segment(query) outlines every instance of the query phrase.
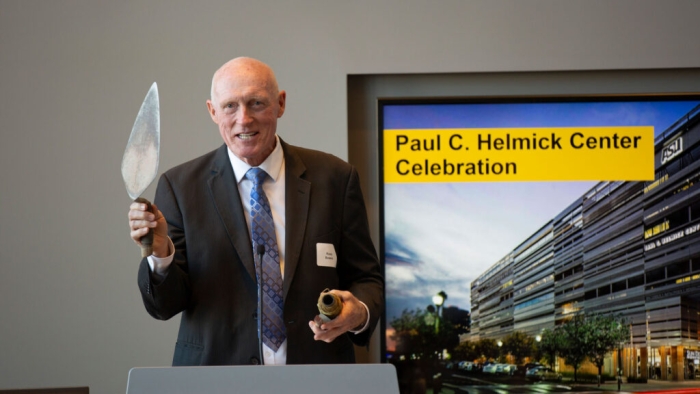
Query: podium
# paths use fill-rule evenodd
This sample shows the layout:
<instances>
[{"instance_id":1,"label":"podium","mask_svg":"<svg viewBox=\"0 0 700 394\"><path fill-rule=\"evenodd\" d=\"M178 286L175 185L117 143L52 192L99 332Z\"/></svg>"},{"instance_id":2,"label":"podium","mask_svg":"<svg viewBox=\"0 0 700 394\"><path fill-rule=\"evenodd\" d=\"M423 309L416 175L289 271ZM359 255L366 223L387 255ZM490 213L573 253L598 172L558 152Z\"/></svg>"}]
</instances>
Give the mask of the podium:
<instances>
[{"instance_id":1,"label":"podium","mask_svg":"<svg viewBox=\"0 0 700 394\"><path fill-rule=\"evenodd\" d=\"M332 364L326 365L245 366L172 367L156 367L134 368L129 371L126 394L299 394L329 392L335 394L375 393L380 394L399 394L396 370L392 364Z\"/></svg>"}]
</instances>

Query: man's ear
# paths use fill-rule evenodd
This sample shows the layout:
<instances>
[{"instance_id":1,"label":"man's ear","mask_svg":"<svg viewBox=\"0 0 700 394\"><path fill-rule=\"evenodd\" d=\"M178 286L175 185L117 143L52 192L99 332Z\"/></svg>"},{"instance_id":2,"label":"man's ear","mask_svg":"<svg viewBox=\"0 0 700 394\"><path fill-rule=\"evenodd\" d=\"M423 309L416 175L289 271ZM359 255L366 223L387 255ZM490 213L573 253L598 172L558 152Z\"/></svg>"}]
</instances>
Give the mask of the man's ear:
<instances>
[{"instance_id":1,"label":"man's ear","mask_svg":"<svg viewBox=\"0 0 700 394\"><path fill-rule=\"evenodd\" d=\"M279 110L278 114L278 118L282 117L285 111L286 99L286 92L283 90L279 92L278 99Z\"/></svg>"},{"instance_id":2,"label":"man's ear","mask_svg":"<svg viewBox=\"0 0 700 394\"><path fill-rule=\"evenodd\" d=\"M211 100L207 100L206 103L208 111L213 122L218 124L218 122L216 118L216 109L213 102Z\"/></svg>"}]
</instances>

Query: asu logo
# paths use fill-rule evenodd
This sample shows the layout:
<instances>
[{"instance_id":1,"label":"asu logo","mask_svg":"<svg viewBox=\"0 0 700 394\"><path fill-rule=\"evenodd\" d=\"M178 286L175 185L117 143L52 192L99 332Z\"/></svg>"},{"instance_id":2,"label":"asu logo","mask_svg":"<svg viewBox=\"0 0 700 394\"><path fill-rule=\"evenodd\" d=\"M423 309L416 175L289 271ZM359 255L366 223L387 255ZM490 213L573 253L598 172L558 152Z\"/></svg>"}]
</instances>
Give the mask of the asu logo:
<instances>
[{"instance_id":1,"label":"asu logo","mask_svg":"<svg viewBox=\"0 0 700 394\"><path fill-rule=\"evenodd\" d=\"M662 165L669 161L680 154L683 150L683 140L681 135L679 137L671 142L664 148L661 154L661 163Z\"/></svg>"}]
</instances>

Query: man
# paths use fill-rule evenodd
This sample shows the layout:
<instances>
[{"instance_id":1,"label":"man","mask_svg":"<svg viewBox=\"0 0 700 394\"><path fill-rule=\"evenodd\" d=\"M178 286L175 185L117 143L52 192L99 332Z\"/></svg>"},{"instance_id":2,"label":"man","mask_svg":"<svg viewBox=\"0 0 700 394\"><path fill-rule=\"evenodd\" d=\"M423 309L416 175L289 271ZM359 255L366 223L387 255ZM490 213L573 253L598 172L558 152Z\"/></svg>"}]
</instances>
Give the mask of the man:
<instances>
[{"instance_id":1,"label":"man","mask_svg":"<svg viewBox=\"0 0 700 394\"><path fill-rule=\"evenodd\" d=\"M265 338L262 356L266 364L354 363L354 344L366 345L382 310L383 300L383 280L369 233L366 213L356 170L348 164L328 154L287 145L276 134L277 119L284 114L287 93L279 91L273 71L262 62L249 58L236 58L225 64L214 74L208 108L225 144L217 150L167 171L159 180L152 214L143 204L132 203L129 213L131 236L136 242L150 229L154 230L153 255L141 261L137 281L147 310L155 318L164 320L183 312L172 365L224 365L259 364L261 355L258 349L256 262L263 264ZM343 300L343 310L337 318L318 327L312 320L318 313L316 303L321 292L328 287ZM268 315L279 311L279 317ZM265 255L261 263L259 252Z\"/></svg>"}]
</instances>

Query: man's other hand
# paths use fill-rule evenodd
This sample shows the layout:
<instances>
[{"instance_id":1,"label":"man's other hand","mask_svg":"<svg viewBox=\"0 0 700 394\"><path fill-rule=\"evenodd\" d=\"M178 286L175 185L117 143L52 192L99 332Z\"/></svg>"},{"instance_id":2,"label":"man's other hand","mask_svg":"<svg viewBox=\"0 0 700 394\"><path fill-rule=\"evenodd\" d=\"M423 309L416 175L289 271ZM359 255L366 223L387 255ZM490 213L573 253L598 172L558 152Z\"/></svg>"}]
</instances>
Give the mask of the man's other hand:
<instances>
[{"instance_id":1,"label":"man's other hand","mask_svg":"<svg viewBox=\"0 0 700 394\"><path fill-rule=\"evenodd\" d=\"M366 308L353 294L347 291L331 290L331 292L339 296L343 303L343 307L341 313L334 319L318 327L314 321L309 321L309 325L314 334L314 339L329 343L339 336L349 331L353 331L361 329L367 321L368 317Z\"/></svg>"}]
</instances>

